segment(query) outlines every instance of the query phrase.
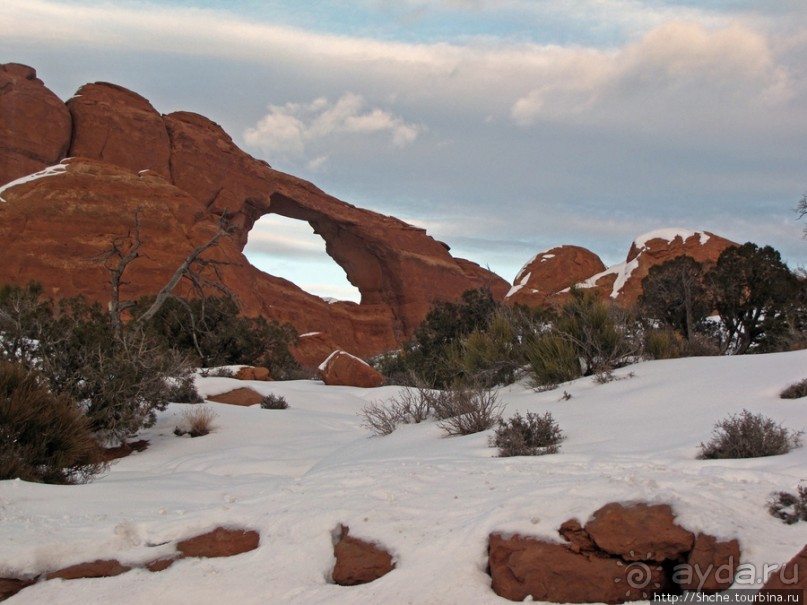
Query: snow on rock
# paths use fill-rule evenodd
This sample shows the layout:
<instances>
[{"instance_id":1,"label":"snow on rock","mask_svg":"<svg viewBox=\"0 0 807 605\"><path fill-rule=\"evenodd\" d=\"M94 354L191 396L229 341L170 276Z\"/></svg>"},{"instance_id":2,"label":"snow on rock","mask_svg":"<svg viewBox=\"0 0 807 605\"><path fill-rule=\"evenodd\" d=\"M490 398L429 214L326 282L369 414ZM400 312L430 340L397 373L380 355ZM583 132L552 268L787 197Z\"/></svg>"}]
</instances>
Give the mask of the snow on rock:
<instances>
[{"instance_id":1,"label":"snow on rock","mask_svg":"<svg viewBox=\"0 0 807 605\"><path fill-rule=\"evenodd\" d=\"M341 350L336 350L318 367L319 374L325 384L333 386L337 385L370 388L379 387L384 381L383 376L368 364L357 357Z\"/></svg>"},{"instance_id":2,"label":"snow on rock","mask_svg":"<svg viewBox=\"0 0 807 605\"><path fill-rule=\"evenodd\" d=\"M14 187L38 180L46 177L55 176L65 173L67 169L67 165L63 161L62 163L48 167L35 173L19 178L0 187L0 202L7 203L7 200L2 196L6 191Z\"/></svg>"},{"instance_id":3,"label":"snow on rock","mask_svg":"<svg viewBox=\"0 0 807 605\"><path fill-rule=\"evenodd\" d=\"M572 398L563 402L556 391L536 393L525 382L498 390L506 415L550 412L567 436L558 454L534 457L499 458L488 443L491 432L446 438L433 421L401 426L388 437L375 437L361 426L360 411L372 401L384 402L402 391L400 387L369 389L327 386L317 381L249 382L260 393L283 395L291 407L279 415L261 409L214 404L219 429L202 439L179 439L171 433L187 404L171 404L139 438L149 439L150 448L120 460L92 484L75 486L40 485L16 480L0 481L0 577L24 577L92 560L112 560L133 568L171 553L175 542L221 527L249 527L263 536L257 549L234 558L180 560L157 575L138 569L109 579L44 582L24 589L9 601L15 605L50 603L93 605L125 600L128 605L159 603L219 604L225 588L228 602L250 605L375 605L380 602L455 605L502 605L486 572L488 539L495 532L558 542L558 528L572 516L584 523L609 502L669 504L682 528L740 543L742 568L760 573L738 575L734 588L762 585L764 570L791 560L807 544L807 522L787 526L767 513L766 504L774 491L795 492L807 469L807 447L785 455L745 460L697 460L698 444L709 439L716 422L746 408L795 430L807 428L807 408L802 400L779 399L781 389L805 377L807 350L780 354L649 361L616 371L616 381L600 386L587 377L563 386ZM332 532L339 524L349 525L351 533L384 545L395 555L396 568L371 584L343 588L327 580L334 564ZM201 394L244 385L231 378L198 377Z\"/></svg>"}]
</instances>

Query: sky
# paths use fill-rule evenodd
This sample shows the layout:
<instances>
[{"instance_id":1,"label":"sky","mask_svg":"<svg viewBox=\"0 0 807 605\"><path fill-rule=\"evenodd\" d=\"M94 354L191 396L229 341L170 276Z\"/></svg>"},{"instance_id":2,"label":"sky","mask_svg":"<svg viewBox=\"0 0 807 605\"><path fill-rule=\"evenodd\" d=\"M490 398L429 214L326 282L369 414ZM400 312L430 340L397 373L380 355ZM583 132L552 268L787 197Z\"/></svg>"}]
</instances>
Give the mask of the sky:
<instances>
[{"instance_id":1,"label":"sky","mask_svg":"<svg viewBox=\"0 0 807 605\"><path fill-rule=\"evenodd\" d=\"M286 0L164 1L6 0L0 6L0 61L32 65L51 90L66 100L85 82L110 81L143 94L161 112L196 111L221 124L241 148L278 169L308 179L327 192L349 203L411 222L451 247L452 253L491 268L508 281L537 253L564 243L584 246L599 254L607 265L623 262L633 239L648 231L673 227L711 231L733 240L775 246L792 268L807 266L807 242L794 209L807 190L807 11L802 0L639 1L635 0L376 0L290 2ZM252 262L317 294L344 299L358 299L307 224L269 215L251 231L247 253Z\"/></svg>"}]
</instances>

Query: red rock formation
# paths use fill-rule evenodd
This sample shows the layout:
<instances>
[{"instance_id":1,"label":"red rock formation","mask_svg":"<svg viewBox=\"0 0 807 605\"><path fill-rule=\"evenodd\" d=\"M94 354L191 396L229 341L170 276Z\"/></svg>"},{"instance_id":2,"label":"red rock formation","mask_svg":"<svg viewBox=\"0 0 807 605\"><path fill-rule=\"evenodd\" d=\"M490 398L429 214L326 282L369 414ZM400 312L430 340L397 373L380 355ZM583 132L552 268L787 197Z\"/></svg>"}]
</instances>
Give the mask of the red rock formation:
<instances>
[{"instance_id":1,"label":"red rock formation","mask_svg":"<svg viewBox=\"0 0 807 605\"><path fill-rule=\"evenodd\" d=\"M45 87L44 83L36 77L36 71L30 67L13 63L0 66L0 185L35 172L57 163L64 157L69 147L71 134L71 117L69 111L57 96Z\"/></svg>"},{"instance_id":2,"label":"red rock formation","mask_svg":"<svg viewBox=\"0 0 807 605\"><path fill-rule=\"evenodd\" d=\"M710 593L728 590L733 583L740 560L740 548L737 540L719 541L714 537L703 533L697 535L693 548L688 557L686 565L681 568L677 580L683 590L696 590Z\"/></svg>"},{"instance_id":3,"label":"red rock formation","mask_svg":"<svg viewBox=\"0 0 807 605\"><path fill-rule=\"evenodd\" d=\"M324 332L327 339L363 357L394 348L413 333L434 301L456 299L467 289L488 286L501 299L508 287L501 278L468 261L453 258L446 247L421 230L396 219L357 208L328 195L311 184L280 172L242 152L218 125L199 115L181 112L162 117L139 95L114 85L98 83L84 86L69 103L75 127L70 152L90 159L74 159L57 179L39 179L1 192L9 204L0 204L0 235L9 243L7 262L0 269L0 282L41 281L51 294L70 295L80 293L105 303L108 298L108 277L101 265L90 260L99 256L112 240L130 232L134 206L144 208L143 220L152 232L132 273L128 294L137 296L155 292L178 265L177 260L212 234L222 214L228 214L234 232L213 251L214 258L229 263L221 268L223 284L233 292L243 313L292 323L301 333ZM272 212L308 222L325 239L327 251L362 293L362 303L328 303L282 279L269 276L251 266L242 253L250 229L260 216ZM4 96L27 94L30 80L17 76L4 91ZM303 364L318 364L313 348L301 349ZM32 155L46 157L45 146L37 147L40 137L31 137ZM58 104L39 123L52 123L65 106ZM51 94L39 84L37 102L46 107ZM0 148L0 166L13 155L12 150ZM9 73L24 73L24 67L5 67ZM21 120L20 127L37 128ZM3 120L16 128L16 120ZM25 136L15 132L9 140Z\"/></svg>"},{"instance_id":4,"label":"red rock formation","mask_svg":"<svg viewBox=\"0 0 807 605\"><path fill-rule=\"evenodd\" d=\"M96 83L83 85L66 104L72 116L74 131L68 155L98 159L133 171L152 170L166 179L170 179L170 146L166 127L161 116L145 98L120 86L107 83Z\"/></svg>"},{"instance_id":5,"label":"red rock formation","mask_svg":"<svg viewBox=\"0 0 807 605\"><path fill-rule=\"evenodd\" d=\"M377 545L348 535L350 529L346 526L341 526L339 538L334 547L335 565L332 571L332 579L335 584L346 586L350 586L369 583L387 574L395 568L392 556L384 549Z\"/></svg>"},{"instance_id":6,"label":"red rock formation","mask_svg":"<svg viewBox=\"0 0 807 605\"><path fill-rule=\"evenodd\" d=\"M263 396L259 393L249 388L239 388L227 392L207 397L208 401L240 406L249 406L261 403Z\"/></svg>"},{"instance_id":7,"label":"red rock formation","mask_svg":"<svg viewBox=\"0 0 807 605\"><path fill-rule=\"evenodd\" d=\"M583 283L585 287L596 287L604 298L611 298L623 306L631 306L637 302L642 290L642 281L648 274L651 267L662 264L679 256L690 256L695 260L708 266L714 264L723 250L737 244L712 233L703 231L690 231L683 229L653 231L638 238L632 244L625 263L611 267L605 271L591 277Z\"/></svg>"},{"instance_id":8,"label":"red rock formation","mask_svg":"<svg viewBox=\"0 0 807 605\"><path fill-rule=\"evenodd\" d=\"M247 366L239 369L236 373L234 377L239 380L266 381L271 381L270 372L268 368L262 367L251 367Z\"/></svg>"},{"instance_id":9,"label":"red rock formation","mask_svg":"<svg viewBox=\"0 0 807 605\"><path fill-rule=\"evenodd\" d=\"M257 531L242 529L230 529L219 527L211 531L177 543L177 550L185 557L201 557L208 558L233 556L256 549L259 545L260 535Z\"/></svg>"},{"instance_id":10,"label":"red rock formation","mask_svg":"<svg viewBox=\"0 0 807 605\"><path fill-rule=\"evenodd\" d=\"M534 539L517 536L506 538L498 534L491 534L489 546L489 562L493 590L500 596L515 601L522 601L530 595L533 600L560 603L618 603L651 598L655 592L663 592L667 585L661 566L643 566L640 582L633 581L634 568L615 558L600 557L573 552L567 545L549 543Z\"/></svg>"},{"instance_id":11,"label":"red rock formation","mask_svg":"<svg viewBox=\"0 0 807 605\"><path fill-rule=\"evenodd\" d=\"M319 369L320 377L326 385L333 385L350 386L366 388L373 388L381 386L385 378L377 371L362 360L343 351L334 351L323 363Z\"/></svg>"},{"instance_id":12,"label":"red rock formation","mask_svg":"<svg viewBox=\"0 0 807 605\"><path fill-rule=\"evenodd\" d=\"M108 577L112 577L129 571L131 567L122 564L116 560L97 560L78 564L64 568L48 573L45 578L46 580L59 579L71 580L75 579Z\"/></svg>"},{"instance_id":13,"label":"red rock formation","mask_svg":"<svg viewBox=\"0 0 807 605\"><path fill-rule=\"evenodd\" d=\"M520 536L506 537L496 534L490 535L489 562L494 591L501 596L520 602L531 595L534 600L576 603L596 602L619 603L632 600L652 598L653 594L686 590L713 592L725 590L733 584L740 557L739 543L735 540L722 542L707 534L699 534L696 541L692 533L674 523L675 518L669 506L659 505L611 503L596 511L584 528L575 518L562 523L559 532L569 544L557 544Z\"/></svg>"},{"instance_id":14,"label":"red rock formation","mask_svg":"<svg viewBox=\"0 0 807 605\"><path fill-rule=\"evenodd\" d=\"M547 303L547 299L567 288L607 269L602 261L597 255L582 247L566 245L554 248L539 254L531 261L524 266L514 280L513 285L506 297L508 304L522 304L533 307L541 306Z\"/></svg>"},{"instance_id":15,"label":"red rock formation","mask_svg":"<svg viewBox=\"0 0 807 605\"><path fill-rule=\"evenodd\" d=\"M655 561L674 560L693 549L694 535L674 523L675 517L669 505L649 505L642 503L627 506L620 503L611 503L596 511L589 522L585 526L585 530L599 549L628 561Z\"/></svg>"}]
</instances>

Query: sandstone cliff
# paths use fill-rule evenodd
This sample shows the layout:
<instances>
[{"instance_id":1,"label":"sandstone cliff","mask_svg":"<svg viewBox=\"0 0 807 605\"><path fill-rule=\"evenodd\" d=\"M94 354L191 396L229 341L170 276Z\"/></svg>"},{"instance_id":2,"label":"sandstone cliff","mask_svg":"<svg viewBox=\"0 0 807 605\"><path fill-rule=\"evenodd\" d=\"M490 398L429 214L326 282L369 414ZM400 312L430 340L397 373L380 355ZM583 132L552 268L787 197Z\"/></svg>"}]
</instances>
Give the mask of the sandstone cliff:
<instances>
[{"instance_id":1,"label":"sandstone cliff","mask_svg":"<svg viewBox=\"0 0 807 605\"><path fill-rule=\"evenodd\" d=\"M323 349L340 347L363 357L393 348L411 335L434 301L456 299L466 289L488 286L501 299L509 287L501 278L471 262L452 257L447 247L421 230L396 219L350 205L328 195L310 183L276 170L239 149L219 125L200 115L184 112L161 115L143 96L109 83L86 84L65 105L50 91L30 67L10 64L0 67L0 167L0 232L4 262L0 267L0 283L40 281L51 294L68 296L80 293L103 302L109 298L109 276L99 260L112 241L131 233L135 208L140 208L143 245L141 258L133 264L124 295L131 297L156 292L188 252L211 236L223 214L229 215L234 234L210 252L211 257L226 263L218 266L222 283L234 293L243 312L293 323L300 333L319 332L312 348L303 340L297 353L304 363L319 363ZM283 279L268 275L251 266L243 253L250 229L260 217L270 212L307 222L325 239L327 253L345 270L348 279L362 294L361 304L341 302L330 304Z\"/></svg>"}]
</instances>

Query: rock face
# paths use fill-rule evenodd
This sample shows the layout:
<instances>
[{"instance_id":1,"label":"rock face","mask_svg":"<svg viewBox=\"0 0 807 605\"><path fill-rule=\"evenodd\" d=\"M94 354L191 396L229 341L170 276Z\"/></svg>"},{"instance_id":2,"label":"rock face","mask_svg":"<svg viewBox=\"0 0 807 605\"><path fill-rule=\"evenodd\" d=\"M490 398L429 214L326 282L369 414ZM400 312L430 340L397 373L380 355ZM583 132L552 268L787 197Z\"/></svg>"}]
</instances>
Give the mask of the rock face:
<instances>
[{"instance_id":1,"label":"rock face","mask_svg":"<svg viewBox=\"0 0 807 605\"><path fill-rule=\"evenodd\" d=\"M493 589L498 595L514 601L522 601L530 595L533 600L560 603L615 603L652 598L653 592L660 591L664 581L663 572L656 566L648 567L647 586L637 584L631 585L629 578L632 568L617 559L583 555L572 551L567 545L554 544L517 536L508 539L494 533L490 538L489 561Z\"/></svg>"},{"instance_id":2,"label":"rock face","mask_svg":"<svg viewBox=\"0 0 807 605\"><path fill-rule=\"evenodd\" d=\"M209 532L177 543L177 550L185 557L199 557L208 558L233 556L256 549L259 545L260 535L257 531L244 529L231 529L219 527Z\"/></svg>"},{"instance_id":3,"label":"rock face","mask_svg":"<svg viewBox=\"0 0 807 605\"><path fill-rule=\"evenodd\" d=\"M349 528L342 525L334 549L336 562L332 572L332 579L335 584L346 586L352 586L371 582L387 574L395 568L392 556L384 549L377 545L348 535Z\"/></svg>"},{"instance_id":4,"label":"rock face","mask_svg":"<svg viewBox=\"0 0 807 605\"><path fill-rule=\"evenodd\" d=\"M705 534L698 534L695 540L694 546L688 557L686 566L682 568L678 582L683 590L699 590L703 592L712 593L726 590L730 588L739 566L740 550L738 540L718 541L715 537Z\"/></svg>"},{"instance_id":5,"label":"rock face","mask_svg":"<svg viewBox=\"0 0 807 605\"><path fill-rule=\"evenodd\" d=\"M534 307L545 305L552 296L577 283L584 281L593 275L605 271L606 267L598 256L585 248L569 245L556 247L539 254L523 267L515 279L511 288L506 297L508 304L521 304Z\"/></svg>"},{"instance_id":6,"label":"rock face","mask_svg":"<svg viewBox=\"0 0 807 605\"><path fill-rule=\"evenodd\" d=\"M631 246L625 263L611 267L581 283L582 287L593 287L599 290L603 298L611 298L624 307L631 306L637 302L642 291L642 281L648 274L652 267L681 256L689 256L695 260L708 266L714 264L724 249L738 244L709 232L680 229L666 229L648 233L636 239Z\"/></svg>"},{"instance_id":7,"label":"rock face","mask_svg":"<svg viewBox=\"0 0 807 605\"><path fill-rule=\"evenodd\" d=\"M680 256L686 255L707 266L714 264L722 251L736 243L711 233L676 228L654 231L638 237L632 244L625 262L606 268L597 256L584 248L573 246L561 246L539 254L520 271L506 297L508 304L523 304L535 307L562 302L567 295L564 291L574 284L584 288L596 288L603 298L610 299L625 307L630 307L637 302L642 292L642 281L648 274L651 268Z\"/></svg>"},{"instance_id":8,"label":"rock face","mask_svg":"<svg viewBox=\"0 0 807 605\"><path fill-rule=\"evenodd\" d=\"M337 386L350 386L366 388L373 388L381 386L385 378L373 368L360 359L343 351L334 351L323 363L319 369L320 376L326 385Z\"/></svg>"},{"instance_id":9,"label":"rock face","mask_svg":"<svg viewBox=\"0 0 807 605\"><path fill-rule=\"evenodd\" d=\"M737 540L722 542L707 534L694 535L677 524L670 506L660 505L611 503L597 510L584 527L574 518L560 525L559 533L568 543L559 544L526 537L491 534L489 544L489 566L494 592L506 598L520 602L530 596L535 600L562 603L606 602L611 603L652 599L654 594L679 593L682 589L706 592L724 591L733 583L740 556Z\"/></svg>"},{"instance_id":10,"label":"rock face","mask_svg":"<svg viewBox=\"0 0 807 605\"><path fill-rule=\"evenodd\" d=\"M117 85L106 83L95 83L82 86L72 98L66 102L72 116L74 132L68 156L98 159L133 171L152 170L164 178L170 179L170 145L166 128L161 116L145 98Z\"/></svg>"},{"instance_id":11,"label":"rock face","mask_svg":"<svg viewBox=\"0 0 807 605\"><path fill-rule=\"evenodd\" d=\"M271 378L269 369L264 367L252 367L248 366L239 369L236 373L234 377L239 380L267 381L271 381Z\"/></svg>"},{"instance_id":12,"label":"rock face","mask_svg":"<svg viewBox=\"0 0 807 605\"><path fill-rule=\"evenodd\" d=\"M695 535L675 524L671 508L667 505L649 505L641 503L630 506L626 506L620 503L611 503L595 512L592 518L585 526L585 530L597 546L603 551L629 561L650 561L659 562L678 559L682 554L692 550Z\"/></svg>"},{"instance_id":13,"label":"rock face","mask_svg":"<svg viewBox=\"0 0 807 605\"><path fill-rule=\"evenodd\" d=\"M39 80L33 68L17 64L0 65L0 185L35 172L57 163L66 155L71 139L71 116L64 103Z\"/></svg>"},{"instance_id":14,"label":"rock face","mask_svg":"<svg viewBox=\"0 0 807 605\"><path fill-rule=\"evenodd\" d=\"M183 111L161 117L145 98L123 88L103 83L85 85L66 107L39 82L31 68L9 65L2 68L2 123L12 129L0 143L0 166L7 167L0 184L59 162L68 152L78 157L53 170L54 176L0 190L0 237L4 237L4 262L0 268L0 283L39 281L54 295L82 294L104 303L109 299L108 274L97 261L113 240L131 233L135 206L141 208L144 233L141 259L134 263L125 295L132 298L158 291L189 251L212 235L224 214L233 230L210 254L227 265L219 266L222 282L235 296L243 313L292 323L300 333L321 332L327 341L365 357L396 347L413 333L435 301L456 300L464 290L488 286L500 300L508 289L503 279L471 262L451 257L447 247L419 229L393 218L357 208L328 195L310 183L275 170L239 149L219 125L201 116ZM251 266L242 253L254 221L269 212L308 222L326 242L326 250L362 294L362 304L343 302L330 304L284 280L266 274ZM321 352L310 346L298 359L305 365L318 365ZM43 129L57 123L60 136Z\"/></svg>"},{"instance_id":15,"label":"rock face","mask_svg":"<svg viewBox=\"0 0 807 605\"><path fill-rule=\"evenodd\" d=\"M236 389L223 393L211 396L207 398L210 401L240 406L249 406L261 403L263 396L252 389L244 387Z\"/></svg>"}]
</instances>

